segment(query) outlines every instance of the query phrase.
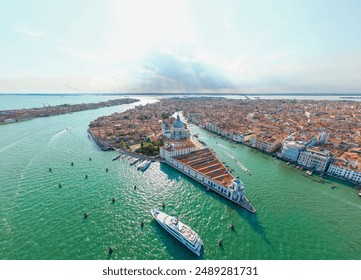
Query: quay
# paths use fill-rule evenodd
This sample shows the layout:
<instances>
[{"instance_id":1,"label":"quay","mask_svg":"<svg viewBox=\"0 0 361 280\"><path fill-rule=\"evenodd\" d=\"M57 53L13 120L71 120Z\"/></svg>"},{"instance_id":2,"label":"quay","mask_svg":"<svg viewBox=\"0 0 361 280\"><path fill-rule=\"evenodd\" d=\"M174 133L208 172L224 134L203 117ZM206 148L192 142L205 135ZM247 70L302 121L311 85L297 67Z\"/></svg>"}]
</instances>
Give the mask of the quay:
<instances>
[{"instance_id":1,"label":"quay","mask_svg":"<svg viewBox=\"0 0 361 280\"><path fill-rule=\"evenodd\" d=\"M133 157L137 158L141 160L149 160L153 162L158 161L163 161L158 157L160 156L156 156L152 157L143 155L138 153L132 152L122 148L118 148L120 149L115 149L115 151L122 155L130 156Z\"/></svg>"}]
</instances>

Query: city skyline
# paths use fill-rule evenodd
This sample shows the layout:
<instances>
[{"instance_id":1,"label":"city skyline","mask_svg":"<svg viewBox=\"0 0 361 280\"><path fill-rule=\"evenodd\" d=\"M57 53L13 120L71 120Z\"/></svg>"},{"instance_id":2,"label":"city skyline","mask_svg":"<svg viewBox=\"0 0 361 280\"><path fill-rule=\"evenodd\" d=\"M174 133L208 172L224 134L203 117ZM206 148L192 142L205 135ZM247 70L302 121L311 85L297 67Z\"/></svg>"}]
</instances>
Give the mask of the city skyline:
<instances>
[{"instance_id":1,"label":"city skyline","mask_svg":"<svg viewBox=\"0 0 361 280\"><path fill-rule=\"evenodd\" d=\"M212 4L205 1L111 1L31 1L18 0L0 4L0 93L223 93L227 94L240 93L361 93L359 78L361 71L361 38L357 36L360 24L358 13L361 4L357 1L238 1L230 0Z\"/></svg>"}]
</instances>

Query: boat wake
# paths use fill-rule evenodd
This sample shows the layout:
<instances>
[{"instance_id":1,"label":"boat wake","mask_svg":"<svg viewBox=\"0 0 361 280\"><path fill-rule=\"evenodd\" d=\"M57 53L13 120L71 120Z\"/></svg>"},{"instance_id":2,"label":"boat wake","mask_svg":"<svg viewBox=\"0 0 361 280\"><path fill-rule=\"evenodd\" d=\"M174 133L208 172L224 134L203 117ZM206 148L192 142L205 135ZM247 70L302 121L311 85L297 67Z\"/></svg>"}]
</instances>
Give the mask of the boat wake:
<instances>
[{"instance_id":1,"label":"boat wake","mask_svg":"<svg viewBox=\"0 0 361 280\"><path fill-rule=\"evenodd\" d=\"M67 127L66 129L64 129L55 134L49 141L50 144L54 139L55 139L66 132L70 131L69 130Z\"/></svg>"},{"instance_id":2,"label":"boat wake","mask_svg":"<svg viewBox=\"0 0 361 280\"><path fill-rule=\"evenodd\" d=\"M225 149L229 151L233 151L232 150L223 145L219 143L218 144L218 145Z\"/></svg>"},{"instance_id":3,"label":"boat wake","mask_svg":"<svg viewBox=\"0 0 361 280\"><path fill-rule=\"evenodd\" d=\"M232 158L239 167L245 172L250 175L251 173L247 167L236 159L234 156L227 152L225 152L228 156Z\"/></svg>"},{"instance_id":4,"label":"boat wake","mask_svg":"<svg viewBox=\"0 0 361 280\"><path fill-rule=\"evenodd\" d=\"M16 143L11 143L13 144L6 145L6 146L1 148L0 150L0 154L16 146Z\"/></svg>"}]
</instances>

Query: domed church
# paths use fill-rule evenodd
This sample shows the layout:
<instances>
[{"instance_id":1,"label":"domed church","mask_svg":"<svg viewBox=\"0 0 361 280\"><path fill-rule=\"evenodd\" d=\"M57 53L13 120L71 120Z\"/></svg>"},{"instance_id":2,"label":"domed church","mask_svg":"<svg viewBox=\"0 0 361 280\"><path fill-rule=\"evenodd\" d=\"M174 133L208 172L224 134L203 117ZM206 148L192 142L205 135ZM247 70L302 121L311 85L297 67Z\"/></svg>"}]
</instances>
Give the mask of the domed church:
<instances>
[{"instance_id":1,"label":"domed church","mask_svg":"<svg viewBox=\"0 0 361 280\"><path fill-rule=\"evenodd\" d=\"M163 122L162 123L162 131L163 135L169 139L185 139L190 137L190 133L188 129L187 129L185 125L180 119L179 115L177 115L177 119L176 120L173 124L173 126L171 129L170 125Z\"/></svg>"}]
</instances>

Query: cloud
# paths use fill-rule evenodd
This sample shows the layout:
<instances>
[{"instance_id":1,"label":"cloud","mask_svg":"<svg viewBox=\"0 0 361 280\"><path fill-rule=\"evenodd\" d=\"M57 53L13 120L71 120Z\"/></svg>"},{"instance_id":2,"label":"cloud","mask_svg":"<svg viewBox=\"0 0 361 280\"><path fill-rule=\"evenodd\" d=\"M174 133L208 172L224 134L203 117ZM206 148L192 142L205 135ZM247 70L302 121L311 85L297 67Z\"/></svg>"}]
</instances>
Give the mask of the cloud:
<instances>
[{"instance_id":1,"label":"cloud","mask_svg":"<svg viewBox=\"0 0 361 280\"><path fill-rule=\"evenodd\" d=\"M43 38L41 37L45 37L48 36L44 33L42 32L36 32L28 30L23 28L17 27L14 28L14 29L19 32L30 36L32 37Z\"/></svg>"},{"instance_id":2,"label":"cloud","mask_svg":"<svg viewBox=\"0 0 361 280\"><path fill-rule=\"evenodd\" d=\"M176 51L172 53L169 49L166 53L153 48L143 59L140 66L143 70L142 74L147 81L147 85L155 89L157 84L162 89L166 89L169 87L172 91L177 89L181 92L216 91L222 89L227 89L231 90L235 87L218 68L204 61L199 60L192 56L192 54L188 52L184 52L180 53Z\"/></svg>"},{"instance_id":3,"label":"cloud","mask_svg":"<svg viewBox=\"0 0 361 280\"><path fill-rule=\"evenodd\" d=\"M224 16L223 19L223 23L225 27L227 30L231 30L232 29L232 25L231 18L228 16Z\"/></svg>"}]
</instances>

